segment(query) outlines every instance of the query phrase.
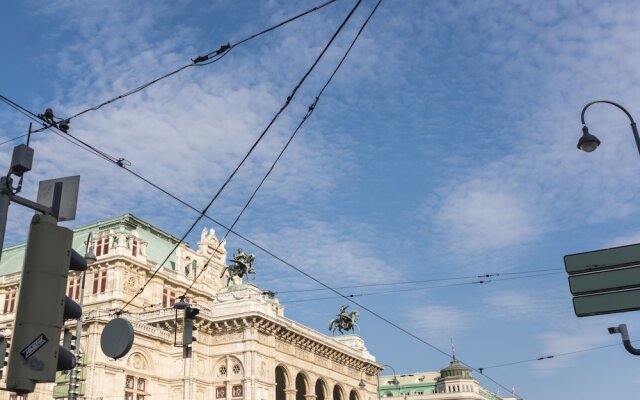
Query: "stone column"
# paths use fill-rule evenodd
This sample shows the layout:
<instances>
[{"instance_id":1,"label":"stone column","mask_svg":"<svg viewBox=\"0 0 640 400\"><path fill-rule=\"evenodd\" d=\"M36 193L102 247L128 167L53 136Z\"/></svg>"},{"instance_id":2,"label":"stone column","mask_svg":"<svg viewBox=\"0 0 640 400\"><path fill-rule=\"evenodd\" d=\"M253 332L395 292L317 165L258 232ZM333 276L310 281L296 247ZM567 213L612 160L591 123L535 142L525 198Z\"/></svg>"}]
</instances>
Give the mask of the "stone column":
<instances>
[{"instance_id":1,"label":"stone column","mask_svg":"<svg viewBox=\"0 0 640 400\"><path fill-rule=\"evenodd\" d=\"M296 396L297 390L294 388L288 388L290 389L285 389L286 400L296 400Z\"/></svg>"}]
</instances>

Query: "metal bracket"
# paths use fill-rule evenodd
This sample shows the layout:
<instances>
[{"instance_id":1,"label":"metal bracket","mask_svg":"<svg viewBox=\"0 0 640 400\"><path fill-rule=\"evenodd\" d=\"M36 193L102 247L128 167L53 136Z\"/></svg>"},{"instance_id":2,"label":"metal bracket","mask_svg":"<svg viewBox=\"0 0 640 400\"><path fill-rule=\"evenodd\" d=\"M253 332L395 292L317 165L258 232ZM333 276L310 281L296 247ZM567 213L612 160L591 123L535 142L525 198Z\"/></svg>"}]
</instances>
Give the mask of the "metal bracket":
<instances>
[{"instance_id":1,"label":"metal bracket","mask_svg":"<svg viewBox=\"0 0 640 400\"><path fill-rule=\"evenodd\" d=\"M626 324L621 324L617 327L612 327L608 328L608 333L613 334L620 333L622 337L622 341L625 349L633 355L640 356L640 349L637 349L631 345L631 342L629 337L628 330Z\"/></svg>"}]
</instances>

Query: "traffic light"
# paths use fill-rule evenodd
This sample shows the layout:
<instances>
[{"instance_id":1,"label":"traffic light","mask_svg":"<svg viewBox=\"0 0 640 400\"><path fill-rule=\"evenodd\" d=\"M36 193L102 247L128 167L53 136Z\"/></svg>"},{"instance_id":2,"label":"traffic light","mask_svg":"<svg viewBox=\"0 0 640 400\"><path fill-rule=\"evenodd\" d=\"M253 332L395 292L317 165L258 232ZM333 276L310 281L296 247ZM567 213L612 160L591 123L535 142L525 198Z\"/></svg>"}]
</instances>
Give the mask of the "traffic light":
<instances>
[{"instance_id":1,"label":"traffic light","mask_svg":"<svg viewBox=\"0 0 640 400\"><path fill-rule=\"evenodd\" d=\"M200 311L198 308L187 306L184 312L183 337L183 346L189 346L192 342L197 340L193 336L193 331L197 330L194 325L195 320Z\"/></svg>"},{"instance_id":2,"label":"traffic light","mask_svg":"<svg viewBox=\"0 0 640 400\"><path fill-rule=\"evenodd\" d=\"M77 337L73 334L68 326L64 327L63 339L63 343L62 347L72 352L76 349L76 341Z\"/></svg>"},{"instance_id":3,"label":"traffic light","mask_svg":"<svg viewBox=\"0 0 640 400\"><path fill-rule=\"evenodd\" d=\"M0 379L2 379L3 375L4 368L7 364L8 353L9 343L5 336L1 334L0 335L0 357L2 357L2 362L0 365Z\"/></svg>"},{"instance_id":4,"label":"traffic light","mask_svg":"<svg viewBox=\"0 0 640 400\"><path fill-rule=\"evenodd\" d=\"M55 382L56 371L72 369L77 361L70 350L59 345L61 332L65 320L79 318L82 312L81 307L65 295L69 270L86 270L87 264L83 257L72 249L73 232L69 229L57 226L57 220L52 216L36 214L32 220L26 247L24 262L19 291L18 302L7 376L7 390L19 393L30 393L34 391L36 382Z\"/></svg>"}]
</instances>

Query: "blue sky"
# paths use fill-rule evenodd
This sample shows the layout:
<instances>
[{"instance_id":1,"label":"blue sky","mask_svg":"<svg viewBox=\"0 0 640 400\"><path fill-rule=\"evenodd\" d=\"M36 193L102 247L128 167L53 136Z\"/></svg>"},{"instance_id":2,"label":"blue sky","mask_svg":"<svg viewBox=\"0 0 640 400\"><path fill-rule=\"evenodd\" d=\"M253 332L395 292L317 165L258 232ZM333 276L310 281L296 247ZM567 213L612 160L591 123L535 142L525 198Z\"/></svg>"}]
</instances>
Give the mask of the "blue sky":
<instances>
[{"instance_id":1,"label":"blue sky","mask_svg":"<svg viewBox=\"0 0 640 400\"><path fill-rule=\"evenodd\" d=\"M578 319L573 313L562 257L566 254L638 242L638 156L626 116L612 106L594 105L586 115L588 126L604 142L596 152L586 155L575 148L581 132L580 111L588 101L603 98L619 102L640 119L640 35L638 6L634 1L384 1L316 109L238 225L236 230L326 283L338 287L502 273L508 280L472 285L474 279L341 289L344 294L390 293L357 297L360 303L447 352L453 337L458 357L529 400L631 398L640 388L639 360L616 346L505 367L486 367L620 343L618 336L610 336L605 328L626 322L633 338L640 338L640 326L633 313ZM132 169L202 209L277 111L354 3L341 1L235 49L219 63L186 70L142 92L73 120L70 132L112 155L130 160ZM316 4L312 1L286 2L185 1L86 2L56 1L3 2L0 14L1 37L0 92L36 113L50 107L60 116L72 115L185 64L194 57L243 38ZM25 179L23 195L33 197L40 179L81 174L81 193L75 226L130 212L177 236L183 235L197 215L126 173L49 133L34 136L35 166ZM210 211L211 217L230 224L305 112L374 3L366 0L296 97ZM343 301L324 291L289 293L285 291L319 288L313 282L232 235L227 247L255 251L258 285L279 292L288 316L323 332ZM403 372L441 369L448 358L363 311L359 333L378 360ZM0 103L0 141L25 133L29 120ZM24 241L30 212L12 205L5 245ZM12 143L0 148L0 165L9 165ZM188 239L194 244L202 227L213 225L203 221ZM544 276L521 278L530 270L548 270ZM467 285L397 291L453 283ZM480 377L481 383L495 391L496 385Z\"/></svg>"}]
</instances>

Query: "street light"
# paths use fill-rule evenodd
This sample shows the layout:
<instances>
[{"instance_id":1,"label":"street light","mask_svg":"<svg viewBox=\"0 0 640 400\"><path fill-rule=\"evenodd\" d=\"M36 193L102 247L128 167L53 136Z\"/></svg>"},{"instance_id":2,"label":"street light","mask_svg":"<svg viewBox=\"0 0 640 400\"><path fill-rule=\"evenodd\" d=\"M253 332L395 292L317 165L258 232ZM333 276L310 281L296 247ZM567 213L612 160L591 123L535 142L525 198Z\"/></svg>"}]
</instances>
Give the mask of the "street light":
<instances>
[{"instance_id":1,"label":"street light","mask_svg":"<svg viewBox=\"0 0 640 400\"><path fill-rule=\"evenodd\" d=\"M586 104L581 113L581 119L583 134L579 140L577 145L578 149L588 152L594 151L601 143L599 139L595 136L590 134L585 122L584 116L587 108L596 103L605 103L610 104L620 109L628 116L639 154L640 154L640 138L637 127L630 113L622 106L614 102L606 100L597 100Z\"/></svg>"},{"instance_id":2,"label":"street light","mask_svg":"<svg viewBox=\"0 0 640 400\"><path fill-rule=\"evenodd\" d=\"M394 386L398 386L400 384L399 383L395 369L389 365L383 364L382 367L383 367L381 371L377 374L377 384L378 400L380 400L380 372L385 369L384 368L384 367L388 367L392 370L394 374L394 378L391 382Z\"/></svg>"}]
</instances>

